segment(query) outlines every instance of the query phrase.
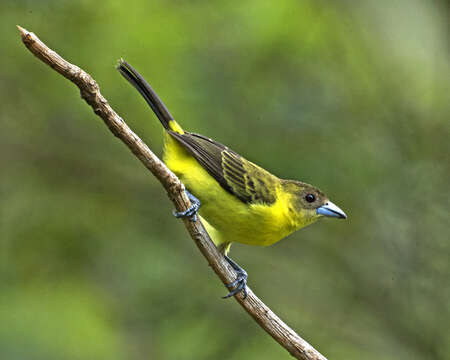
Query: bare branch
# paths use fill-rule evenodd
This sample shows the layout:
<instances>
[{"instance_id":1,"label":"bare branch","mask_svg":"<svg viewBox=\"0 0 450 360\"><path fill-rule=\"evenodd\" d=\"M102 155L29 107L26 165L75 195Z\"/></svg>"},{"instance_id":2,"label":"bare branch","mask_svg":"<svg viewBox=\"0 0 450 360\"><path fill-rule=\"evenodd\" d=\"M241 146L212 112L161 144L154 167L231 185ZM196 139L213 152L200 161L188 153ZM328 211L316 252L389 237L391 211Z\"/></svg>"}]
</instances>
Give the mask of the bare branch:
<instances>
[{"instance_id":1,"label":"bare branch","mask_svg":"<svg viewBox=\"0 0 450 360\"><path fill-rule=\"evenodd\" d=\"M113 134L126 144L133 153L152 173L160 181L179 212L185 210L191 205L185 193L183 184L131 129L127 125L121 117L114 111L100 92L98 84L91 76L77 66L68 62L55 52L49 48L34 34L18 26L24 44L33 54L63 76L79 87L82 97L93 109L96 115L100 116ZM248 288L248 296L244 300L242 294L237 294L235 298L257 323L295 358L305 360L327 360L323 356L291 329L273 312ZM235 272L218 251L212 242L200 221L193 222L184 218L184 223L188 232L212 268L224 284L231 283L236 277Z\"/></svg>"}]
</instances>

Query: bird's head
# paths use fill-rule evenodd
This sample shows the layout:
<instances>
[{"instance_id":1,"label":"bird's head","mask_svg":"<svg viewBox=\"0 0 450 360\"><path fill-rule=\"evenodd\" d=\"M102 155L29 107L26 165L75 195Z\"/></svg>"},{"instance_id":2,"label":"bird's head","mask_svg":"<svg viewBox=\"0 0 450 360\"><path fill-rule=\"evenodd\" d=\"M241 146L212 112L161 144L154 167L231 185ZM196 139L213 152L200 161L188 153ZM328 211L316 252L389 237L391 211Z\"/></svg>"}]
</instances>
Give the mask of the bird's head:
<instances>
[{"instance_id":1,"label":"bird's head","mask_svg":"<svg viewBox=\"0 0 450 360\"><path fill-rule=\"evenodd\" d=\"M297 228L300 228L310 224L322 217L331 217L341 219L346 219L347 217L345 213L336 205L330 201L326 195L317 188L309 184L292 180L286 180L283 184L284 191L290 195L290 202L289 211L293 216L297 224Z\"/></svg>"}]
</instances>

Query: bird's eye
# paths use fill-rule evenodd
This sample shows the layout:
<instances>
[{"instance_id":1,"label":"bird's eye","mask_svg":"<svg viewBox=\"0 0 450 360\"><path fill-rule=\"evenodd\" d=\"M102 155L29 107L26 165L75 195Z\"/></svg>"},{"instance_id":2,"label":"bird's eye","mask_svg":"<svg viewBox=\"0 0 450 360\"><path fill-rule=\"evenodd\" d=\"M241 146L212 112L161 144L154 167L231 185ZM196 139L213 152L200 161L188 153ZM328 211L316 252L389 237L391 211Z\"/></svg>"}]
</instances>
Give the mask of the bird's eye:
<instances>
[{"instance_id":1,"label":"bird's eye","mask_svg":"<svg viewBox=\"0 0 450 360\"><path fill-rule=\"evenodd\" d=\"M305 196L305 200L310 203L314 202L316 198L315 197L313 194L308 194Z\"/></svg>"}]
</instances>

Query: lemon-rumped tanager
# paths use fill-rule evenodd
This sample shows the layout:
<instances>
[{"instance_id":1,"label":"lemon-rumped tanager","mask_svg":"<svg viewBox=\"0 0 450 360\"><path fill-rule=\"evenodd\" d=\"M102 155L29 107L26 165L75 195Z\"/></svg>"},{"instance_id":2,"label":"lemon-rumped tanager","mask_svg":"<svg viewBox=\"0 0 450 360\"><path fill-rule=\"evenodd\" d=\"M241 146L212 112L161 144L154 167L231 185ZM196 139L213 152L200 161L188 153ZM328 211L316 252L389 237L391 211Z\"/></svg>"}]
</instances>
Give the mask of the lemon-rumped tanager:
<instances>
[{"instance_id":1,"label":"lemon-rumped tanager","mask_svg":"<svg viewBox=\"0 0 450 360\"><path fill-rule=\"evenodd\" d=\"M145 79L130 65L121 59L117 69L142 95L162 124L165 130L165 142L163 159L166 164L181 180L185 184L187 193L192 205L187 211L174 213L176 217L189 217L196 222L198 212L203 223L212 240L230 264L237 272L237 279L228 286L235 289L224 297L229 297L241 291L246 295L247 272L227 256L232 242L237 242L250 245L268 246L277 242L293 232L310 224L322 217L346 218L345 213L328 199L318 188L300 181L281 179L246 159L227 147L207 137L183 130Z\"/></svg>"}]
</instances>

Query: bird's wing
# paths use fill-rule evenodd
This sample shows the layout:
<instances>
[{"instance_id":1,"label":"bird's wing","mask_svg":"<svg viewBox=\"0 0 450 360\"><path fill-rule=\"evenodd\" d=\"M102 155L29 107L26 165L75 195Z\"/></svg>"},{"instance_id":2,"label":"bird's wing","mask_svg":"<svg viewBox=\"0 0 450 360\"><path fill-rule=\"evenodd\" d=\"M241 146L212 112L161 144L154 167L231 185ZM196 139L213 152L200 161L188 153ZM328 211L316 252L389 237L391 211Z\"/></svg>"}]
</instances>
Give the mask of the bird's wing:
<instances>
[{"instance_id":1,"label":"bird's wing","mask_svg":"<svg viewBox=\"0 0 450 360\"><path fill-rule=\"evenodd\" d=\"M187 133L181 134L170 131L169 132L179 143L185 147L188 151L208 172L222 187L243 202L252 204L260 203L271 204L275 202L275 187L278 179L273 175L256 165L248 161L232 150L222 144L201 135L192 133Z\"/></svg>"}]
</instances>

